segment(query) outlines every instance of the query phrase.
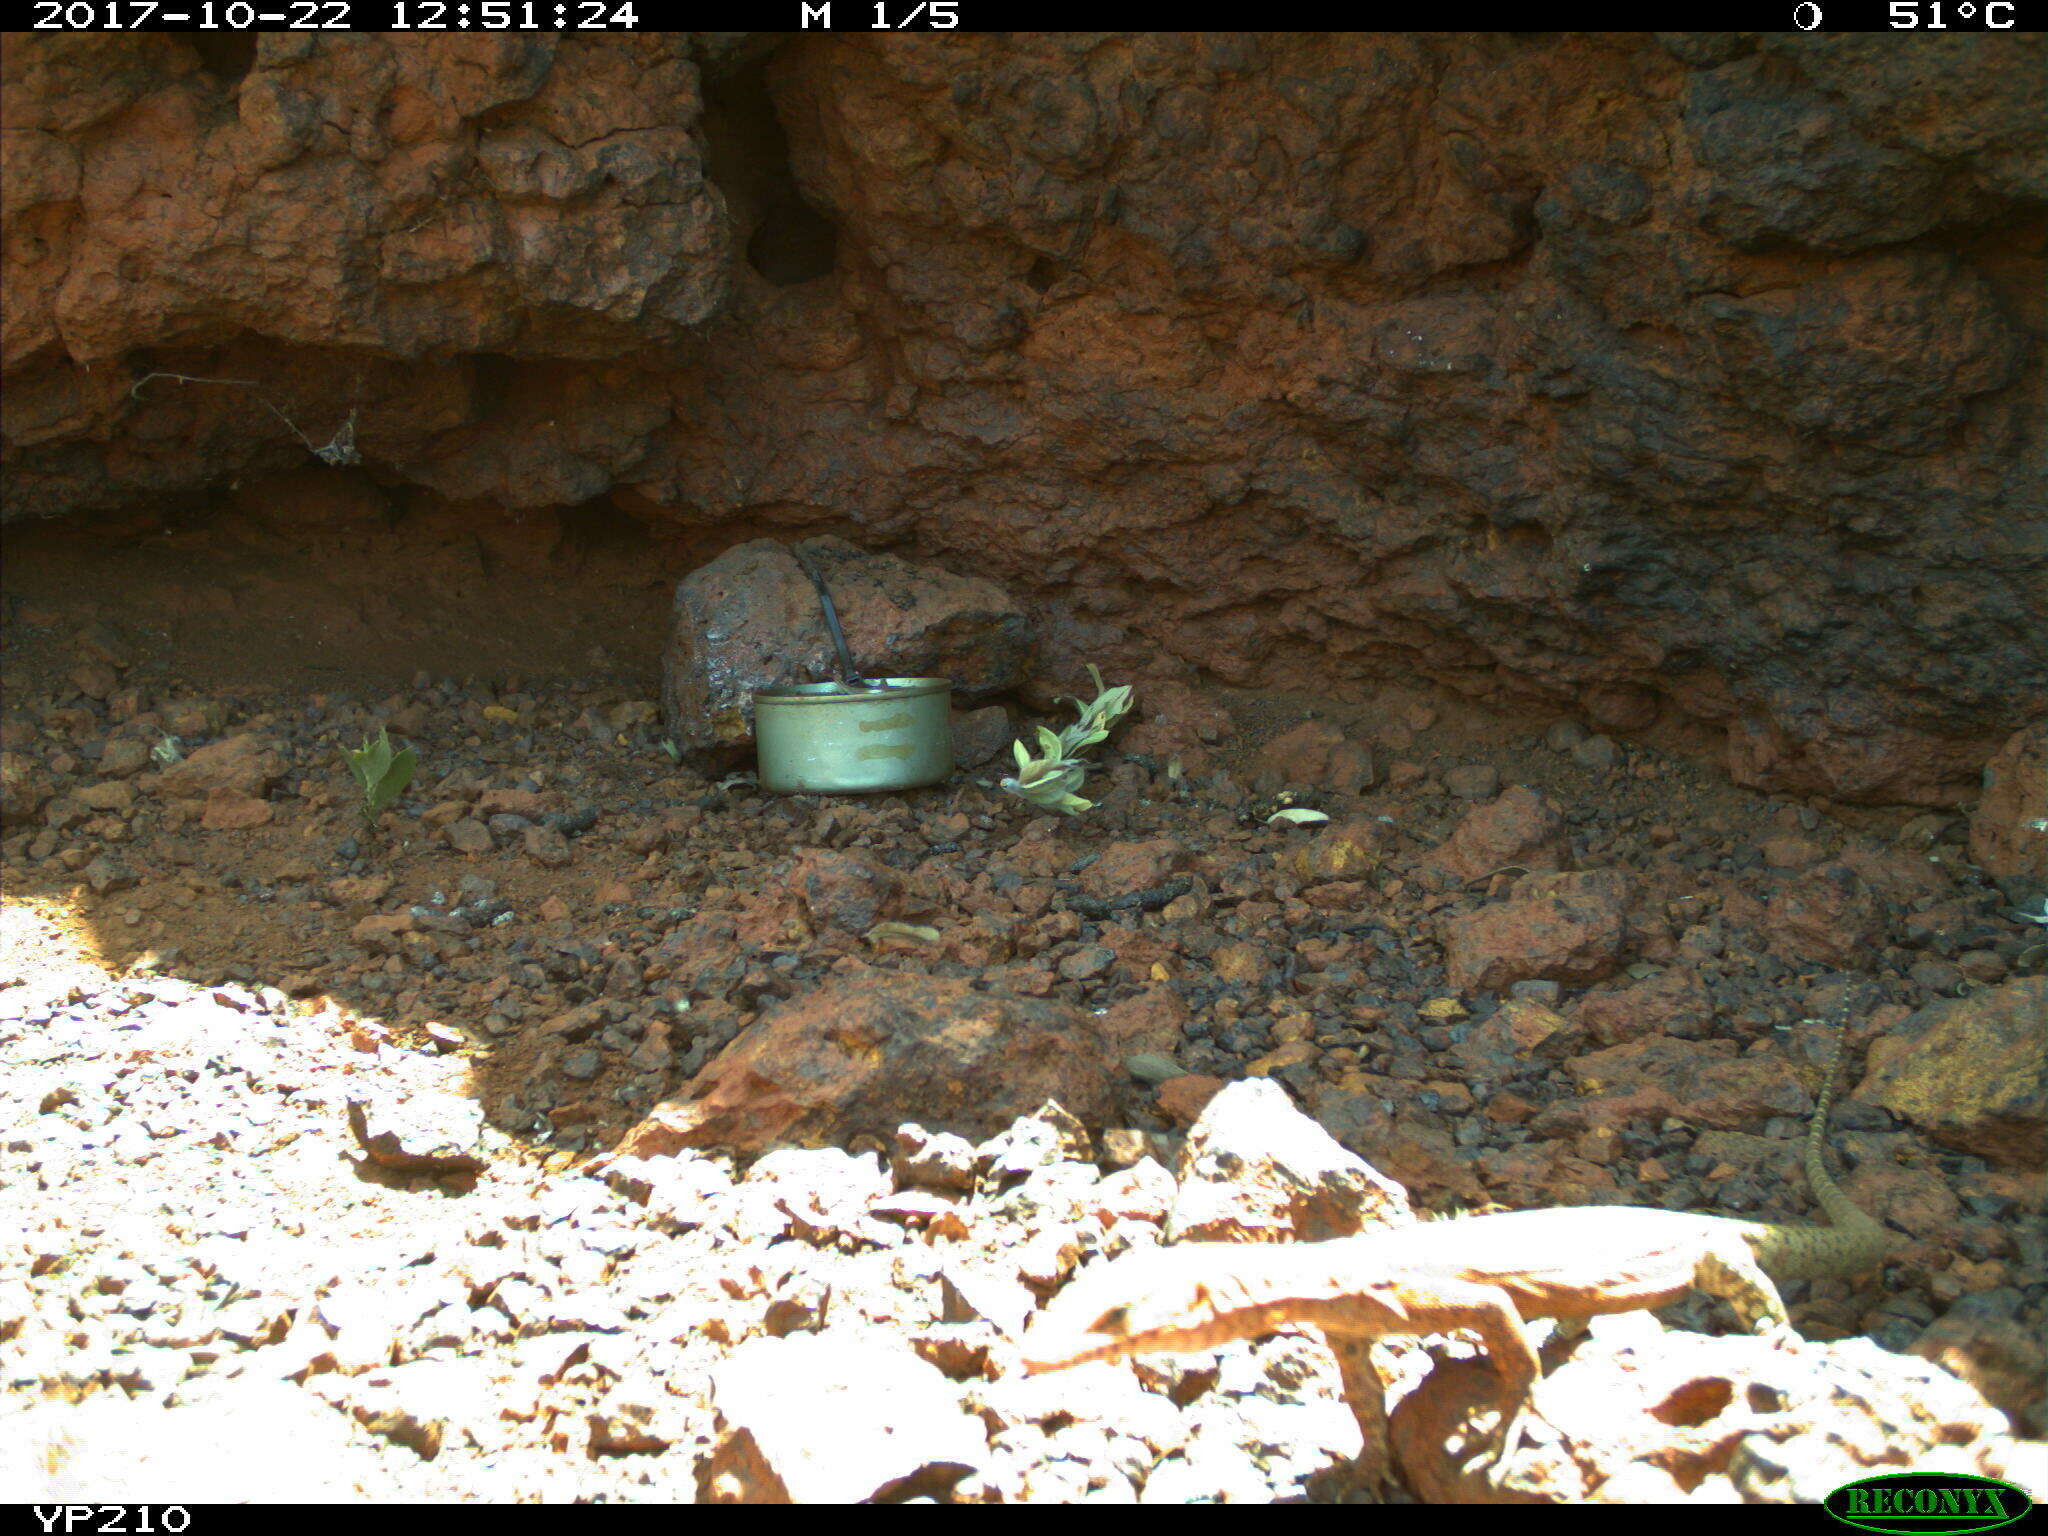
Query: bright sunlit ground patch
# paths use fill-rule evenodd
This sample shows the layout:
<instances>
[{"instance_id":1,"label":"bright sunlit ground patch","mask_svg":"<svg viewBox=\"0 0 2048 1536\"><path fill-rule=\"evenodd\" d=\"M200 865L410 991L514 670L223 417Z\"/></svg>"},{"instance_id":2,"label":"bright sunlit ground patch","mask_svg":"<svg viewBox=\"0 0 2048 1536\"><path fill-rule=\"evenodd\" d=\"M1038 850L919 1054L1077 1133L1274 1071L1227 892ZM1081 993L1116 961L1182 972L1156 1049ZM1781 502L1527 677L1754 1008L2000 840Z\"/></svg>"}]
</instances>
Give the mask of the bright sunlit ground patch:
<instances>
[{"instance_id":1,"label":"bright sunlit ground patch","mask_svg":"<svg viewBox=\"0 0 2048 1536\"><path fill-rule=\"evenodd\" d=\"M69 899L60 896L38 895L0 899L0 974L43 984L71 977L97 985L108 966L98 946L92 924Z\"/></svg>"}]
</instances>

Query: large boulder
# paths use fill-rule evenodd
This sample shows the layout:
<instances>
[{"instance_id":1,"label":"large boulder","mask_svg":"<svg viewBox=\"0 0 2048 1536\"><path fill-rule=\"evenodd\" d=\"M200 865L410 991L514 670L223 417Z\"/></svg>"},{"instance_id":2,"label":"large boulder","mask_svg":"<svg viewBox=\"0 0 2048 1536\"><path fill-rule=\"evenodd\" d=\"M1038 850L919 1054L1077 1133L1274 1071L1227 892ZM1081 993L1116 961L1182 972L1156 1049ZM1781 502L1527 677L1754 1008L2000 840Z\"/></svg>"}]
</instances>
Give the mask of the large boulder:
<instances>
[{"instance_id":1,"label":"large boulder","mask_svg":"<svg viewBox=\"0 0 2048 1536\"><path fill-rule=\"evenodd\" d=\"M1861 1092L1886 1109L1924 1129L1936 1141L2011 1168L2037 1171L2048 1148L2048 1042L2044 1042L2042 1022L2048 1015L2048 977L2025 977L1957 999L1940 999L1910 1016L1874 1050L1870 1074Z\"/></svg>"}]
</instances>

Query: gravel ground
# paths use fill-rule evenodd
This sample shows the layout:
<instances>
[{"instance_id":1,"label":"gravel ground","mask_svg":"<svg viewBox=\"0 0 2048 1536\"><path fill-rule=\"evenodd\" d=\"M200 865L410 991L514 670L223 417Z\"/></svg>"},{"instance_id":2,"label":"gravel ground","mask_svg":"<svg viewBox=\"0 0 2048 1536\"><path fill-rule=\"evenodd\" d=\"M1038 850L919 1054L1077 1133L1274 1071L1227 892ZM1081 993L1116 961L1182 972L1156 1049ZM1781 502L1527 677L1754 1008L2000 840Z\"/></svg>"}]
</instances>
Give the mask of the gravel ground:
<instances>
[{"instance_id":1,"label":"gravel ground","mask_svg":"<svg viewBox=\"0 0 2048 1536\"><path fill-rule=\"evenodd\" d=\"M2043 1277L2038 1178L1934 1143L1858 1088L1890 1037L1930 1010L1988 1008L2040 984L2040 932L1962 857L1960 817L1858 814L1744 794L1689 763L1559 725L1497 739L1490 754L1435 752L1428 710L1376 732L1262 704L1284 729L1151 734L1153 752L1107 750L1083 817L1043 818L966 772L944 787L867 801L767 797L670 762L649 700L613 683L416 681L391 695L205 692L143 681L130 645L102 626L67 635L57 663L8 678L0 965L0 1226L25 1238L0 1250L0 1405L46 1474L89 1497L167 1477L181 1496L663 1500L718 1496L715 1373L763 1340L792 1345L852 1318L911 1342L918 1363L967 1388L994 1457L952 1493L979 1498L1314 1497L1349 1424L1295 1338L1246 1354L1267 1390L1212 1394L1214 1423L1132 1383L1124 1421L1011 1398L997 1340L1111 1231L1164 1219L1179 1139L1221 1081L1268 1076L1427 1210L1608 1201L1803 1217L1792 1151L1831 1033L1846 1018L1856 1073L1836 1119L1849 1190L1902 1236L1884 1276L1808 1286L1794 1314L1810 1338L1863 1334L1896 1351L1961 1339L1990 1398L2038 1436ZM640 1181L594 1165L750 1026L819 993L906 977L968 980L1105 1019L1116 1112L1083 1159L964 1157L949 1188L887 1133L828 1135L842 1150L684 1154ZM336 751L382 724L420 751L416 783L375 826L362 822ZM1291 782L1331 819L1292 828L1262 819Z\"/></svg>"}]
</instances>

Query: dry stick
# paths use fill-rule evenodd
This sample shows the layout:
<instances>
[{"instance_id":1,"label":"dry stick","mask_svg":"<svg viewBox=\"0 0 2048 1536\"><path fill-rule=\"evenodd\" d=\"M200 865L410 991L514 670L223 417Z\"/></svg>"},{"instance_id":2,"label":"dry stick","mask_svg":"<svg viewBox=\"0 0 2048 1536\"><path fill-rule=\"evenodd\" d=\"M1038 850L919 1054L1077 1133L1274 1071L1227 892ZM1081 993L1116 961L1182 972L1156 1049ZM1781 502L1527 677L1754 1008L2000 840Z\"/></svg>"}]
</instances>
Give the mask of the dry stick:
<instances>
[{"instance_id":1,"label":"dry stick","mask_svg":"<svg viewBox=\"0 0 2048 1536\"><path fill-rule=\"evenodd\" d=\"M141 377L131 388L131 398L140 399L139 392L143 385L157 378L167 378L180 383L214 384L249 388L258 393L259 401L285 424L310 452L331 466L352 465L361 462L353 440L357 409L352 407L347 420L325 447L315 446L287 415L264 395L255 381L187 376L165 371L156 371Z\"/></svg>"}]
</instances>

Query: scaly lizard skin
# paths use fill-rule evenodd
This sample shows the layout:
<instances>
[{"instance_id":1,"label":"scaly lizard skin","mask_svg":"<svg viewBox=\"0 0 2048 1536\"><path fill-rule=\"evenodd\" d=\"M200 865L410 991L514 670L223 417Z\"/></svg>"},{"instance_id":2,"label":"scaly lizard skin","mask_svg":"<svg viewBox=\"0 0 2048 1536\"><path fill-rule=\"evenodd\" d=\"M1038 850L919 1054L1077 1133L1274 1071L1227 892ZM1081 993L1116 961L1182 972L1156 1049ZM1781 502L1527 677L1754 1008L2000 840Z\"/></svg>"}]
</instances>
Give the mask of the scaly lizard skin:
<instances>
[{"instance_id":1,"label":"scaly lizard skin","mask_svg":"<svg viewBox=\"0 0 2048 1536\"><path fill-rule=\"evenodd\" d=\"M1024 1340L1025 1367L1032 1374L1145 1353L1199 1351L1295 1325L1315 1326L1329 1336L1343 1366L1347 1399L1371 1438L1384 1423L1384 1404L1363 1345L1374 1338L1468 1328L1477 1332L1518 1411L1503 1418L1497 1455L1509 1452L1542 1366L1522 1323L1534 1319L1576 1320L1673 1303L1694 1289L1727 1299L1747 1326L1790 1327L1775 1281L1855 1272L1879 1264L1890 1245L1888 1231L1845 1196L1824 1167L1825 1129L1842 1048L1838 1040L1805 1143L1805 1172L1830 1225L1782 1224L1648 1208L1595 1206L1548 1209L1447 1220L1310 1244L1186 1243L1128 1254L1079 1277L1048 1306Z\"/></svg>"}]
</instances>

